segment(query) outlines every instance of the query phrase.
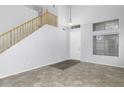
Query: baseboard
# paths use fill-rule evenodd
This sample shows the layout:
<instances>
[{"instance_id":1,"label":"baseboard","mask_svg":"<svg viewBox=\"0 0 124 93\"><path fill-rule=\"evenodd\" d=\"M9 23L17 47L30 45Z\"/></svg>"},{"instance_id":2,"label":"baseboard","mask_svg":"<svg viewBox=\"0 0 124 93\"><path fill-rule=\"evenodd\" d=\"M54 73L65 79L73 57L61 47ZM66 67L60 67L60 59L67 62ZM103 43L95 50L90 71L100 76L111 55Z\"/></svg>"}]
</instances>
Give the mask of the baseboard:
<instances>
[{"instance_id":1,"label":"baseboard","mask_svg":"<svg viewBox=\"0 0 124 93\"><path fill-rule=\"evenodd\" d=\"M79 60L82 62L90 63L102 65L115 67L124 68L124 66L115 65L102 63L98 63L91 61L83 60Z\"/></svg>"},{"instance_id":2,"label":"baseboard","mask_svg":"<svg viewBox=\"0 0 124 93\"><path fill-rule=\"evenodd\" d=\"M67 61L65 60L61 60L63 61L58 61L56 62L43 65L38 66L36 67L32 67L32 68L21 71L17 72L7 75L1 76L0 79L1 79L13 76L19 74L24 73L22 72L27 72L33 70L38 69L42 67L54 64L64 61Z\"/></svg>"},{"instance_id":3,"label":"baseboard","mask_svg":"<svg viewBox=\"0 0 124 93\"><path fill-rule=\"evenodd\" d=\"M95 64L103 65L115 67L124 68L124 66L120 66L107 64L99 63L94 62L85 60L81 60L71 59L67 59L65 60L59 61L52 63L47 64L35 67L33 67L29 69L28 69L18 72L7 75L1 76L0 79L6 78L14 75L21 74L21 73L33 70L46 66L58 63L63 61L74 60L82 62L90 63Z\"/></svg>"}]
</instances>

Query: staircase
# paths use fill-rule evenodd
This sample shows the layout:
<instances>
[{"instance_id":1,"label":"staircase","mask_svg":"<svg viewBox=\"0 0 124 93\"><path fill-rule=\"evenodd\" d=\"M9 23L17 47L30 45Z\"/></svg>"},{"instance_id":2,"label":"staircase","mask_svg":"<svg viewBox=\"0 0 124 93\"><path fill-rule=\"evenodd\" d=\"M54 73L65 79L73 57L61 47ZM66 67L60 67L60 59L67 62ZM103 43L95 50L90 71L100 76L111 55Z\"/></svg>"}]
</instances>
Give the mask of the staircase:
<instances>
[{"instance_id":1,"label":"staircase","mask_svg":"<svg viewBox=\"0 0 124 93\"><path fill-rule=\"evenodd\" d=\"M41 15L26 22L25 23L18 26L14 28L7 32L0 35L0 53L4 52L6 50L14 45L23 39L39 29L40 28L46 24L52 25L53 26L57 26L57 16L49 12L48 13L48 9L46 12Z\"/></svg>"}]
</instances>

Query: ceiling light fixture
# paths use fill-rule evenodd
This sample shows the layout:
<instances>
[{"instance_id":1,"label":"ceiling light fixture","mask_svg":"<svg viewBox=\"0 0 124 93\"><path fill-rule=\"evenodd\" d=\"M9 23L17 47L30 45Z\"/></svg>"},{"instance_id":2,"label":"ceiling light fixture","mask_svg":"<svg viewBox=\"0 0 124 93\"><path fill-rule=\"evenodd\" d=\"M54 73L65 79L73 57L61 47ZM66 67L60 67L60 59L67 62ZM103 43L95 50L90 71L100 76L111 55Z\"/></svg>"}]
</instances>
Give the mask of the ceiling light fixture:
<instances>
[{"instance_id":1,"label":"ceiling light fixture","mask_svg":"<svg viewBox=\"0 0 124 93\"><path fill-rule=\"evenodd\" d=\"M72 24L72 16L71 12L72 12L71 8L72 8L70 4L70 16L68 25L71 26Z\"/></svg>"}]
</instances>

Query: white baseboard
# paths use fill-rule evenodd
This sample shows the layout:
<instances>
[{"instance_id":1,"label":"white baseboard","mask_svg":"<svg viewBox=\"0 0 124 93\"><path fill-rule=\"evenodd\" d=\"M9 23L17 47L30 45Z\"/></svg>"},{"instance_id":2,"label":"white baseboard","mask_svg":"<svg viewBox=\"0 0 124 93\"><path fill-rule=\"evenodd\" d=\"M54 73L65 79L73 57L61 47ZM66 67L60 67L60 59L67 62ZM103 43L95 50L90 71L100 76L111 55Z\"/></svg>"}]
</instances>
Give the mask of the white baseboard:
<instances>
[{"instance_id":1,"label":"white baseboard","mask_svg":"<svg viewBox=\"0 0 124 93\"><path fill-rule=\"evenodd\" d=\"M67 61L65 60L61 60L63 61L58 61L53 63L52 62L48 64L42 65L35 67L30 68L25 70L13 73L6 75L0 77L0 79L6 78L14 75L21 74L21 73L33 70L46 66L58 63L64 61Z\"/></svg>"},{"instance_id":2,"label":"white baseboard","mask_svg":"<svg viewBox=\"0 0 124 93\"><path fill-rule=\"evenodd\" d=\"M38 66L37 67L33 67L29 69L24 70L19 72L12 73L7 75L1 76L0 79L8 77L19 74L25 72L29 71L40 68L46 66L50 65L64 61L69 60L74 60L76 59L72 59L68 58L68 59L60 61L59 61L52 63L47 64ZM83 62L96 64L110 66L117 67L124 68L124 66L111 65L111 64L97 63L92 61L82 60L78 60L82 62Z\"/></svg>"},{"instance_id":3,"label":"white baseboard","mask_svg":"<svg viewBox=\"0 0 124 93\"><path fill-rule=\"evenodd\" d=\"M108 64L102 63L98 63L91 61L83 60L79 60L82 62L84 62L96 64L109 66L115 67L124 68L124 66L120 65L122 66L118 65Z\"/></svg>"}]
</instances>

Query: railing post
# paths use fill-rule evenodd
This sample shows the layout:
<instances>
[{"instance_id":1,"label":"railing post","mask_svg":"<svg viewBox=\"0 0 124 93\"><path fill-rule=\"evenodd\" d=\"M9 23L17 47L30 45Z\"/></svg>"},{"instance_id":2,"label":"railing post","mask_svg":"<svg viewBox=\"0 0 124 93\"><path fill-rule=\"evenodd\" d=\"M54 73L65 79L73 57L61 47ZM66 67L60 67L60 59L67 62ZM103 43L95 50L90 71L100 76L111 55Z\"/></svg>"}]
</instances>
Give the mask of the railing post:
<instances>
[{"instance_id":1,"label":"railing post","mask_svg":"<svg viewBox=\"0 0 124 93\"><path fill-rule=\"evenodd\" d=\"M1 46L2 48L1 43L1 34L0 37L0 53L1 51Z\"/></svg>"},{"instance_id":2,"label":"railing post","mask_svg":"<svg viewBox=\"0 0 124 93\"><path fill-rule=\"evenodd\" d=\"M49 13L47 9L46 12L46 24L50 24L47 22L49 22L48 17L48 13Z\"/></svg>"},{"instance_id":3,"label":"railing post","mask_svg":"<svg viewBox=\"0 0 124 93\"><path fill-rule=\"evenodd\" d=\"M10 31L10 48L12 45L12 31Z\"/></svg>"},{"instance_id":4,"label":"railing post","mask_svg":"<svg viewBox=\"0 0 124 93\"><path fill-rule=\"evenodd\" d=\"M5 49L9 48L8 47L8 32L4 35L6 35L6 40L5 38L6 45Z\"/></svg>"}]
</instances>

